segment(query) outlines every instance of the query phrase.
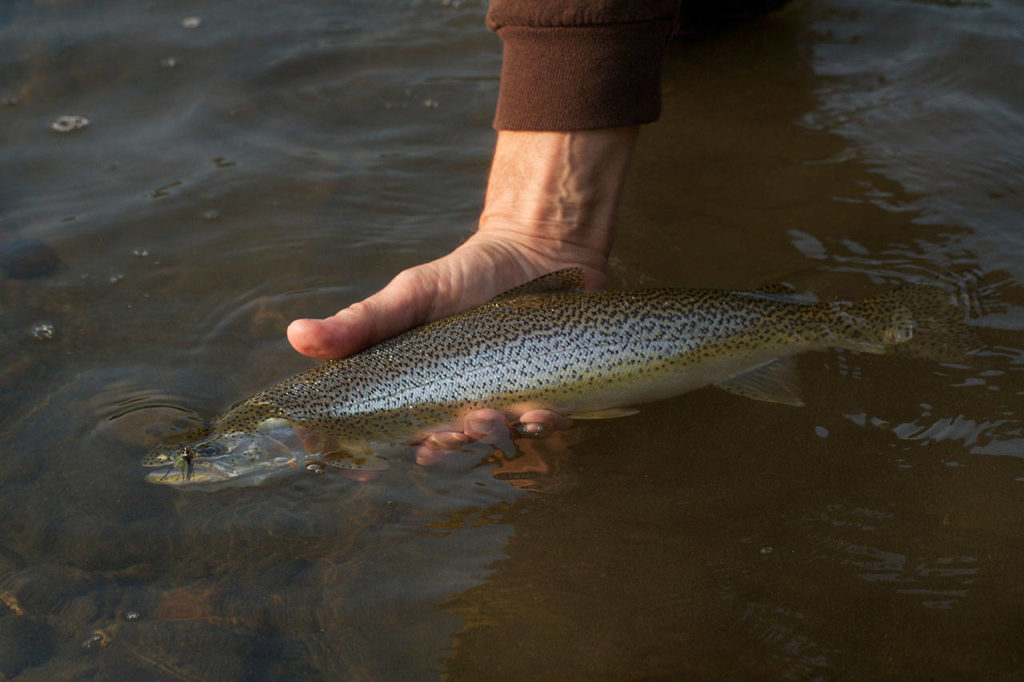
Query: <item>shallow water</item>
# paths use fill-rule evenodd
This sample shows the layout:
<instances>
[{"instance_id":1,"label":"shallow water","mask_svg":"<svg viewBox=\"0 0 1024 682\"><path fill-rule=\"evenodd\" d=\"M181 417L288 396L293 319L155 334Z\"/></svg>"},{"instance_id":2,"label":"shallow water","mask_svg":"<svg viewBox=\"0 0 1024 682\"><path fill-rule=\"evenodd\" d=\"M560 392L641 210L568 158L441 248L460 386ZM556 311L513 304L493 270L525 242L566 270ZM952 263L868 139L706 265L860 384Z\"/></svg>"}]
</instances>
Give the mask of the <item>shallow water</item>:
<instances>
[{"instance_id":1,"label":"shallow water","mask_svg":"<svg viewBox=\"0 0 1024 682\"><path fill-rule=\"evenodd\" d=\"M376 483L300 474L262 488L188 493L146 485L138 461L145 451L276 379L312 365L289 350L282 331L292 317L326 314L381 287L399 269L447 252L471 230L483 195L500 56L498 40L482 29L483 4L474 2L7 2L0 14L0 239L40 240L55 249L61 265L35 278L0 278L0 493L0 675L30 679L246 679L250 678L461 679L704 677L789 679L1006 677L1021 673L1024 553L1024 302L1022 9L1014 3L806 1L753 25L696 36L672 46L666 66L664 115L642 135L622 208L612 283L744 288L780 280L823 298L860 298L901 283L928 279L971 290L980 300L972 322L986 346L959 364L837 353L808 355L800 361L805 409L766 404L707 389L647 407L633 418L586 424L553 440L525 442L516 461L472 458L440 469L399 462ZM90 125L64 134L49 127L61 115L85 116Z\"/></svg>"}]
</instances>

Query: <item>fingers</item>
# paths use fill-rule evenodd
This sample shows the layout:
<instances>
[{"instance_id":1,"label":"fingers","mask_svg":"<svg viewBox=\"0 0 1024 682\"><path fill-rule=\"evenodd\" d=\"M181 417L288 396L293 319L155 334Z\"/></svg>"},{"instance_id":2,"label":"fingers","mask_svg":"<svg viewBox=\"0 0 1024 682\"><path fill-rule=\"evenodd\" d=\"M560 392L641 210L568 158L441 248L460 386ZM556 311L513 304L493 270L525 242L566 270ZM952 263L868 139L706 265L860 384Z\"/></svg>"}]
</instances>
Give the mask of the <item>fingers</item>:
<instances>
[{"instance_id":1,"label":"fingers","mask_svg":"<svg viewBox=\"0 0 1024 682\"><path fill-rule=\"evenodd\" d=\"M462 427L463 431L439 431L430 433L414 446L413 452L417 465L430 466L447 460L458 454L466 451L466 446L474 443L491 444L510 459L516 456L514 438L522 437L534 439L545 438L558 431L563 431L572 427L573 421L554 411L543 409L531 409L521 414L515 424L510 424L503 413L492 409L481 409L464 416Z\"/></svg>"},{"instance_id":2,"label":"fingers","mask_svg":"<svg viewBox=\"0 0 1024 682\"><path fill-rule=\"evenodd\" d=\"M545 437L556 431L567 430L573 426L572 420L556 412L542 409L534 409L521 415L516 426L517 431L522 437L537 438Z\"/></svg>"},{"instance_id":3,"label":"fingers","mask_svg":"<svg viewBox=\"0 0 1024 682\"><path fill-rule=\"evenodd\" d=\"M493 268L488 258L473 250L460 249L440 259L402 271L379 292L324 319L301 319L293 321L287 331L289 341L296 350L311 357L328 358L344 357L417 326L479 304L505 288L504 281L492 281Z\"/></svg>"},{"instance_id":4,"label":"fingers","mask_svg":"<svg viewBox=\"0 0 1024 682\"><path fill-rule=\"evenodd\" d=\"M478 442L490 443L502 437L507 437L509 432L509 425L502 413L492 409L482 409L470 413L463 420L463 433Z\"/></svg>"},{"instance_id":5,"label":"fingers","mask_svg":"<svg viewBox=\"0 0 1024 682\"><path fill-rule=\"evenodd\" d=\"M485 409L472 412L463 419L462 431L435 431L425 436L412 450L417 463L422 466L430 466L451 459L454 455L465 452L465 447L473 443L481 443L494 446L507 453L514 453L510 432L510 427L502 413L492 409Z\"/></svg>"},{"instance_id":6,"label":"fingers","mask_svg":"<svg viewBox=\"0 0 1024 682\"><path fill-rule=\"evenodd\" d=\"M426 272L428 264L399 274L381 291L325 319L300 319L292 322L287 329L288 340L298 352L317 358L333 358L347 356L428 320L437 295L438 277Z\"/></svg>"},{"instance_id":7,"label":"fingers","mask_svg":"<svg viewBox=\"0 0 1024 682\"><path fill-rule=\"evenodd\" d=\"M303 318L295 320L287 327L287 338L295 350L305 355L318 358L327 358L344 356L353 348L358 346L358 333L353 333L352 329L335 321Z\"/></svg>"},{"instance_id":8,"label":"fingers","mask_svg":"<svg viewBox=\"0 0 1024 682\"><path fill-rule=\"evenodd\" d=\"M469 308L530 279L563 267L579 266L583 268L587 289L597 288L604 282L602 270L574 260L561 261L545 255L558 246L541 238L529 240L517 231L506 228L491 228L480 231L451 253L434 261L408 269L400 273L381 291L324 319L300 319L292 322L287 331L288 340L296 350L306 355L321 358L344 357L414 327Z\"/></svg>"},{"instance_id":9,"label":"fingers","mask_svg":"<svg viewBox=\"0 0 1024 682\"><path fill-rule=\"evenodd\" d=\"M352 470L344 469L339 472L341 476L361 483L365 483L375 481L381 478L383 472L376 470Z\"/></svg>"},{"instance_id":10,"label":"fingers","mask_svg":"<svg viewBox=\"0 0 1024 682\"><path fill-rule=\"evenodd\" d=\"M417 464L421 466L431 466L447 460L462 451L462 448L472 442L471 438L462 432L435 432L430 434L411 449Z\"/></svg>"}]
</instances>

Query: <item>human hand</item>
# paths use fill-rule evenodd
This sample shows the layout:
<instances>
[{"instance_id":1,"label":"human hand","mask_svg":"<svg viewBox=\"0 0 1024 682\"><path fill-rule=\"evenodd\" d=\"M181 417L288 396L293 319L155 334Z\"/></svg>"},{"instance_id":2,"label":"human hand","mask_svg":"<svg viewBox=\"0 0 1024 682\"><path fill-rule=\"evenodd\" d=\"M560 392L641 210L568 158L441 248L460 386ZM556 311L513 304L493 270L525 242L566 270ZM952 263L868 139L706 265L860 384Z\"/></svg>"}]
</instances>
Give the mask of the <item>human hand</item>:
<instances>
[{"instance_id":1,"label":"human hand","mask_svg":"<svg viewBox=\"0 0 1024 682\"><path fill-rule=\"evenodd\" d=\"M440 430L426 434L412 447L416 463L422 466L430 466L446 461L463 452L472 443L491 445L509 459L515 458L515 447L512 441L518 438L545 438L558 431L565 431L573 426L572 420L554 411L530 407L517 416L513 409L511 418L496 410L484 409L473 411L462 418L462 431Z\"/></svg>"},{"instance_id":2,"label":"human hand","mask_svg":"<svg viewBox=\"0 0 1024 682\"><path fill-rule=\"evenodd\" d=\"M615 215L637 131L633 127L567 133L500 131L484 208L477 232L456 250L442 258L401 272L383 290L324 319L296 319L288 328L288 340L300 353L321 358L343 357L417 326L483 303L499 293L547 273L564 268L580 267L587 290L600 289L605 283L604 272L612 242Z\"/></svg>"},{"instance_id":3,"label":"human hand","mask_svg":"<svg viewBox=\"0 0 1024 682\"><path fill-rule=\"evenodd\" d=\"M526 235L507 228L492 227L480 230L453 252L439 259L401 272L381 291L324 319L298 319L288 327L288 338L295 349L304 354L321 358L344 357L409 329L481 304L498 294L549 272L569 267L579 267L583 270L585 286L589 289L601 289L605 280L603 269L605 256L601 253L585 254L585 247L579 247L579 258L551 256L544 239Z\"/></svg>"},{"instance_id":4,"label":"human hand","mask_svg":"<svg viewBox=\"0 0 1024 682\"><path fill-rule=\"evenodd\" d=\"M289 325L288 340L300 353L323 358L344 357L411 328L478 305L511 288L548 273L569 267L580 267L587 290L601 289L613 235L615 214L638 130L634 127L577 132L500 131L479 230L451 254L401 272L379 292L324 319L299 319ZM571 422L551 411L512 415L515 426L512 432L503 414L485 410L464 418L463 430L438 431L428 435L416 448L416 459L422 464L433 464L472 442L493 443L512 456L511 437L540 437Z\"/></svg>"}]
</instances>

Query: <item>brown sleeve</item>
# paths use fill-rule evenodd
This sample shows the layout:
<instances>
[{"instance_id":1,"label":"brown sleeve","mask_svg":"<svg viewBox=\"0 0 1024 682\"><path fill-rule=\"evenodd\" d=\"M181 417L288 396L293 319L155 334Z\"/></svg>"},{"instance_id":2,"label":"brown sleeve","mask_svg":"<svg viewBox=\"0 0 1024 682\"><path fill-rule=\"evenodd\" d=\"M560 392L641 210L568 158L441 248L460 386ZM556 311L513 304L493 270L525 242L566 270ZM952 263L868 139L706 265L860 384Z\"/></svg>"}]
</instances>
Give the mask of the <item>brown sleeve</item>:
<instances>
[{"instance_id":1,"label":"brown sleeve","mask_svg":"<svg viewBox=\"0 0 1024 682\"><path fill-rule=\"evenodd\" d=\"M675 0L492 0L487 17L488 27L497 32L504 44L500 91L494 125L495 129L562 131L594 129L647 123L657 119L660 113L660 75L662 58L673 24Z\"/></svg>"}]
</instances>

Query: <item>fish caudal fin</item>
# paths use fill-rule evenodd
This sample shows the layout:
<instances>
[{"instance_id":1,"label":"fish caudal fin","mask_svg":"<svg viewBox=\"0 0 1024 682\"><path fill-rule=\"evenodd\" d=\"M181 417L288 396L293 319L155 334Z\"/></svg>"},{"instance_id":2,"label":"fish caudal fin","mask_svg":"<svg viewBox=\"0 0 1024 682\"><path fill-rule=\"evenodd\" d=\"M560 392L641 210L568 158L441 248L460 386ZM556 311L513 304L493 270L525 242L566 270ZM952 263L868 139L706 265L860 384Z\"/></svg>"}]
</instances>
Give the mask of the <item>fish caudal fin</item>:
<instances>
[{"instance_id":1,"label":"fish caudal fin","mask_svg":"<svg viewBox=\"0 0 1024 682\"><path fill-rule=\"evenodd\" d=\"M963 296L934 286L914 285L899 288L881 296L875 297L845 308L840 313L844 329L838 330L836 346L854 350L877 353L890 353L937 360L953 360L981 345L974 331L965 321L968 307Z\"/></svg>"}]
</instances>

